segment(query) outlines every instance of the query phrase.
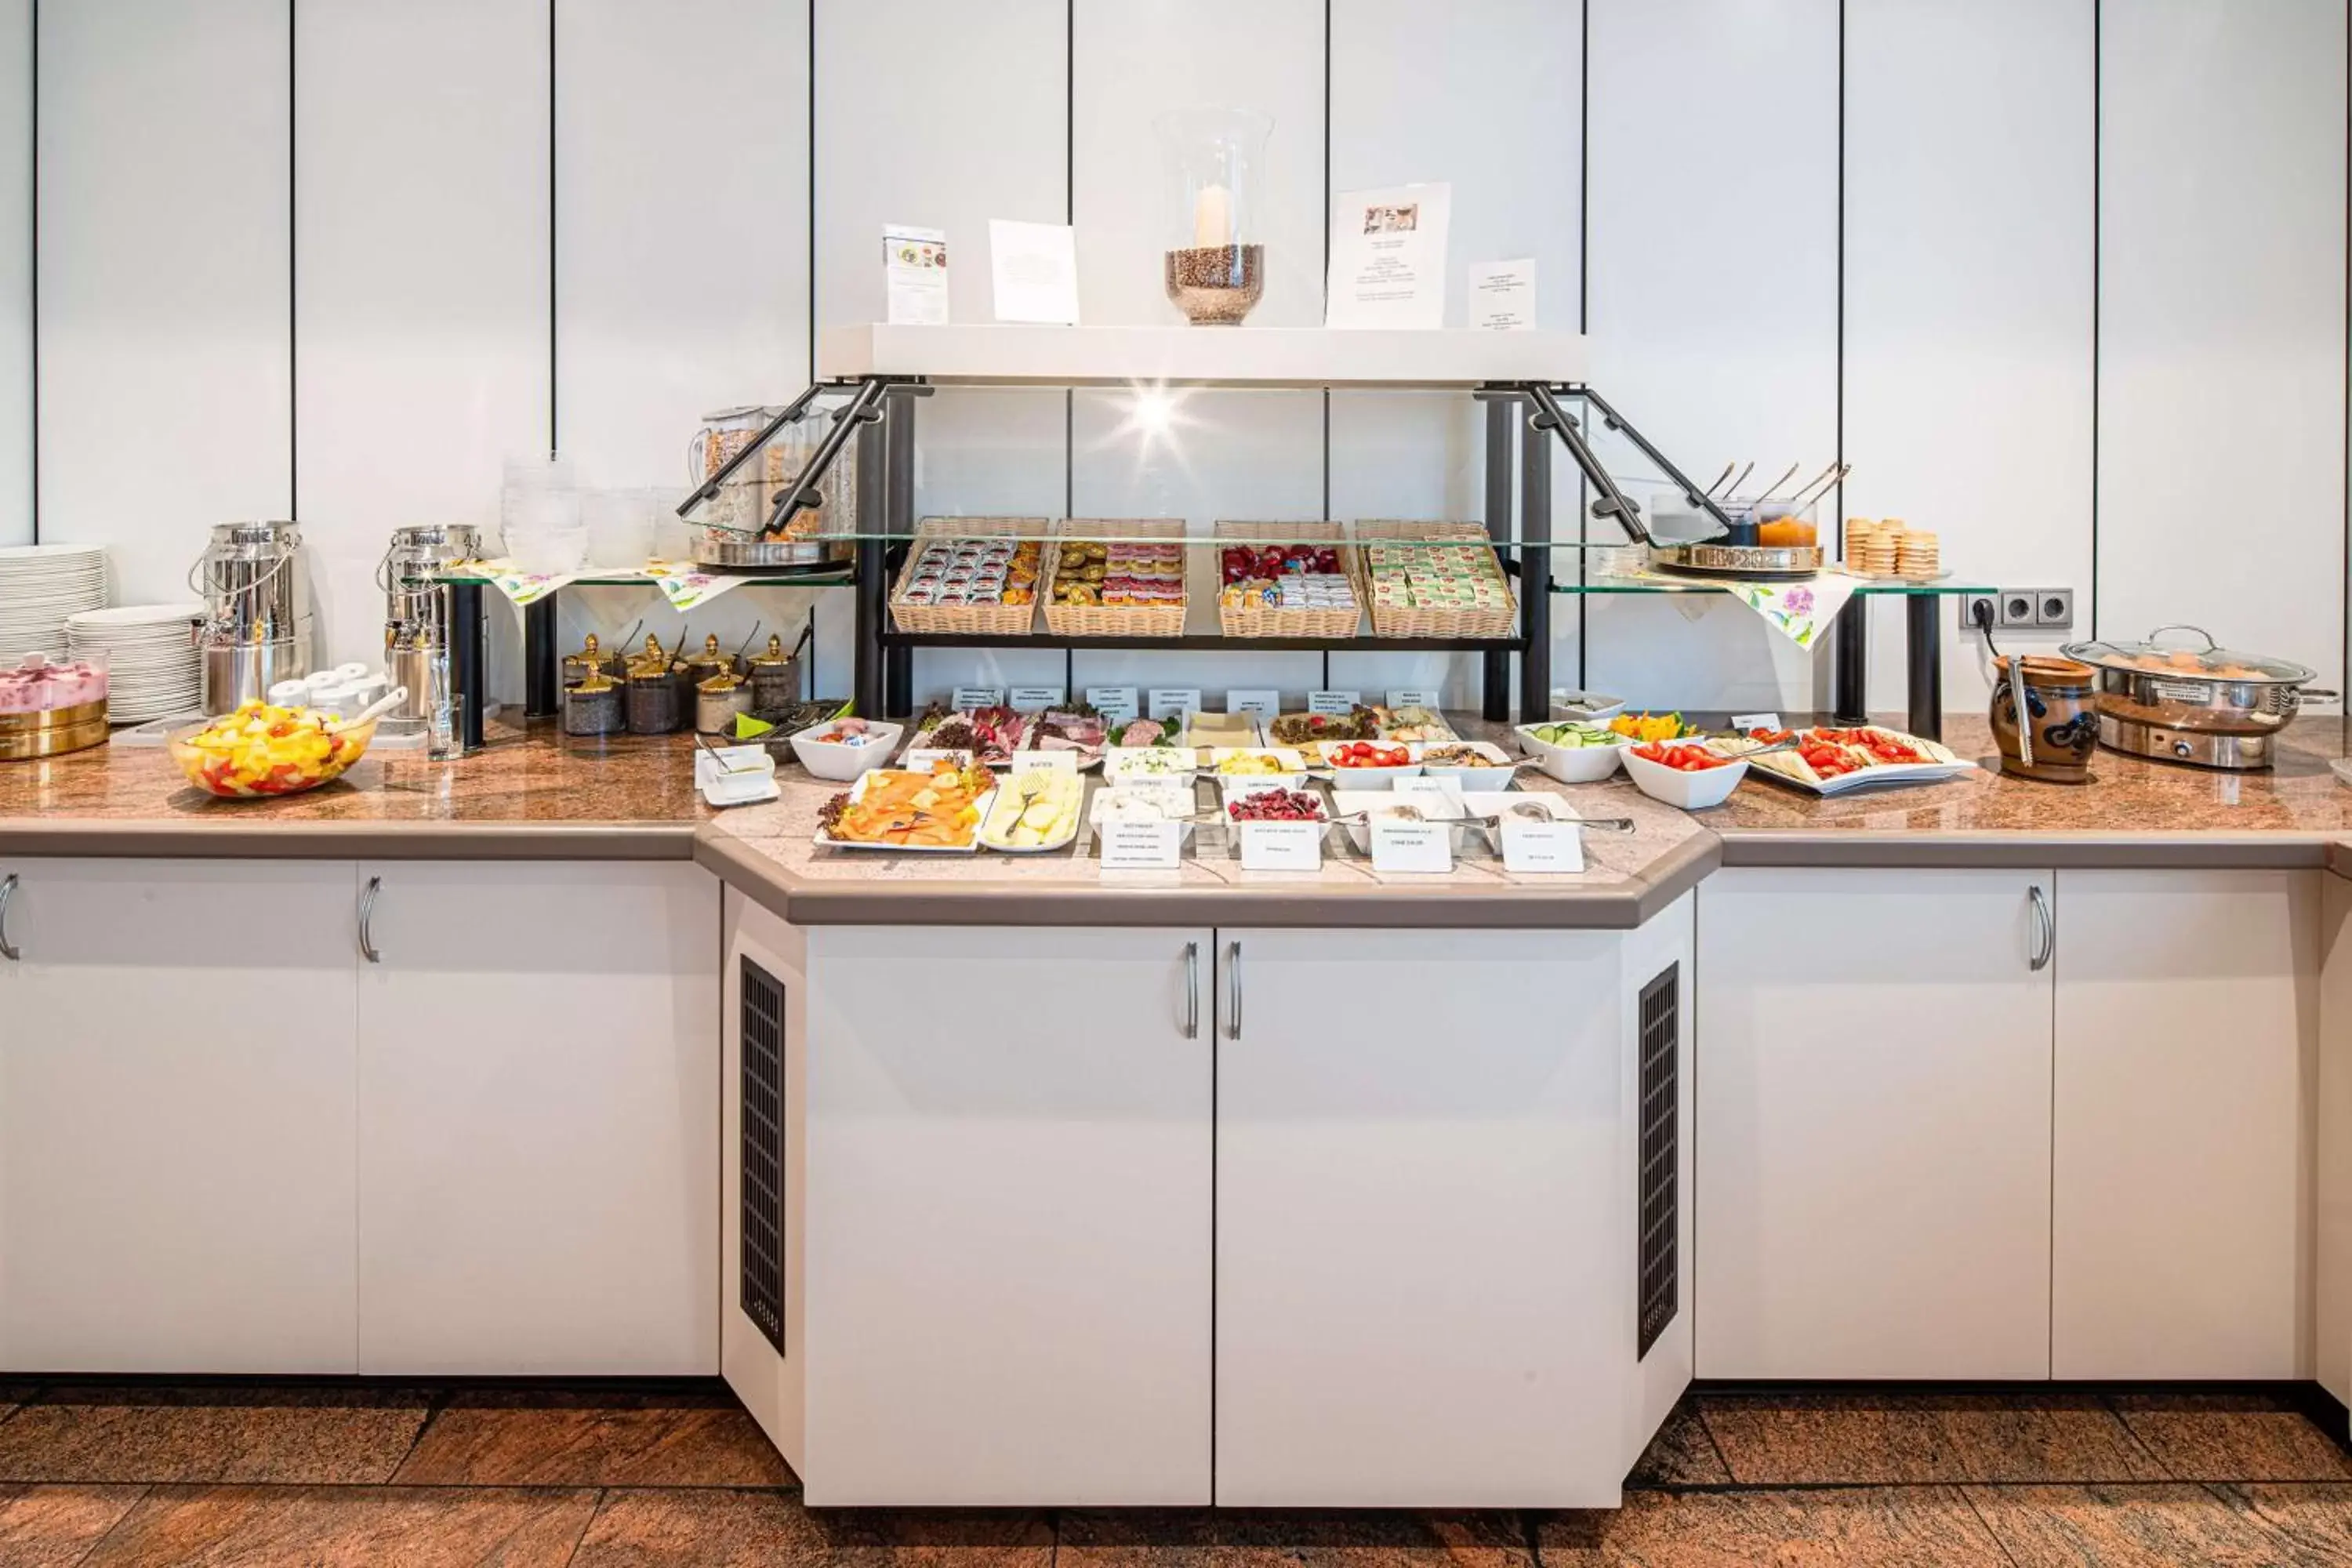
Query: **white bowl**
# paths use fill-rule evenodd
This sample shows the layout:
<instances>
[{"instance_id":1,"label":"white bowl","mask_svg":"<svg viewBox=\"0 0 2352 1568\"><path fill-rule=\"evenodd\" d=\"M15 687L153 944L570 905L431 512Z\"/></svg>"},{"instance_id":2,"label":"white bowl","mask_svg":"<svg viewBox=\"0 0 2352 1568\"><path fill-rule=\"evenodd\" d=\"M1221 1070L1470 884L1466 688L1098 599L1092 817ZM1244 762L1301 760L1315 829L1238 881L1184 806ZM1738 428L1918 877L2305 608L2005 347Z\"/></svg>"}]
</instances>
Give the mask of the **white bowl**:
<instances>
[{"instance_id":1,"label":"white bowl","mask_svg":"<svg viewBox=\"0 0 2352 1568\"><path fill-rule=\"evenodd\" d=\"M1334 787L1385 787L1398 778L1417 775L1423 771L1418 760L1391 767L1340 767L1329 762L1331 751L1359 742L1326 741L1315 742L1315 762L1332 772ZM1401 742L1370 742L1385 749L1392 748L1404 750L1409 758L1417 756L1417 746Z\"/></svg>"},{"instance_id":2,"label":"white bowl","mask_svg":"<svg viewBox=\"0 0 2352 1568\"><path fill-rule=\"evenodd\" d=\"M1393 790L1360 790L1335 788L1331 794L1337 815L1343 818L1360 816L1375 818L1409 805L1419 813L1419 820L1447 826L1454 853L1460 854L1467 829L1458 792L1450 799L1426 793L1401 794ZM1344 826L1350 842L1360 854L1370 854L1370 822L1345 822Z\"/></svg>"},{"instance_id":3,"label":"white bowl","mask_svg":"<svg viewBox=\"0 0 2352 1568\"><path fill-rule=\"evenodd\" d=\"M1622 712L1626 705L1623 699L1576 689L1554 689L1549 695L1550 709L1556 720L1567 721L1603 721Z\"/></svg>"},{"instance_id":4,"label":"white bowl","mask_svg":"<svg viewBox=\"0 0 2352 1568\"><path fill-rule=\"evenodd\" d=\"M1512 777L1511 756L1494 743L1482 741L1446 742L1429 742L1416 748L1416 754L1422 758L1422 772L1430 778L1449 781L1461 790L1504 787ZM1494 763L1494 767L1447 765L1430 761L1427 753L1442 746L1465 746Z\"/></svg>"},{"instance_id":5,"label":"white bowl","mask_svg":"<svg viewBox=\"0 0 2352 1568\"><path fill-rule=\"evenodd\" d=\"M1744 758L1697 773L1685 773L1641 757L1630 747L1622 749L1624 770L1643 794L1666 805L1688 811L1714 807L1727 800L1748 772L1749 764Z\"/></svg>"},{"instance_id":6,"label":"white bowl","mask_svg":"<svg viewBox=\"0 0 2352 1568\"><path fill-rule=\"evenodd\" d=\"M836 782L854 781L868 771L885 765L896 751L903 732L902 725L882 722L869 723L866 744L855 746L812 737L838 721L829 720L789 737L796 759L814 777Z\"/></svg>"},{"instance_id":7,"label":"white bowl","mask_svg":"<svg viewBox=\"0 0 2352 1568\"><path fill-rule=\"evenodd\" d=\"M1535 725L1521 725L1515 731L1528 753L1538 759L1541 772L1557 781L1569 784L1597 783L1614 775L1620 764L1620 754L1632 742L1626 737L1604 745L1570 747L1542 741L1532 733Z\"/></svg>"}]
</instances>

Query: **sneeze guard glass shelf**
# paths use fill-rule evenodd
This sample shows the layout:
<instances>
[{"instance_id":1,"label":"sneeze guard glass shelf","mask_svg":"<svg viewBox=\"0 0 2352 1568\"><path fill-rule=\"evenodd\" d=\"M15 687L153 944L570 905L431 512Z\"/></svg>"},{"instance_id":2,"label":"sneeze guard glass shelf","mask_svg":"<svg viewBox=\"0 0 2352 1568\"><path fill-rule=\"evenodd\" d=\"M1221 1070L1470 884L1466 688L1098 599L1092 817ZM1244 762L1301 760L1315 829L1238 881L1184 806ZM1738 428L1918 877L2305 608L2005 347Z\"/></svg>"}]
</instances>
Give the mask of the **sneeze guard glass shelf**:
<instances>
[{"instance_id":1,"label":"sneeze guard glass shelf","mask_svg":"<svg viewBox=\"0 0 2352 1568\"><path fill-rule=\"evenodd\" d=\"M1664 595L1726 592L1734 583L1766 582L1762 579L1716 579L1696 577L1670 582L1615 577L1596 577L1583 584L1554 580L1549 588L1556 595ZM1956 577L1924 582L1891 579L1861 581L1853 590L1855 596L1904 596L1925 597L1998 595L2000 589ZM1769 579L1773 585L1797 586L1820 580L1816 578Z\"/></svg>"}]
</instances>

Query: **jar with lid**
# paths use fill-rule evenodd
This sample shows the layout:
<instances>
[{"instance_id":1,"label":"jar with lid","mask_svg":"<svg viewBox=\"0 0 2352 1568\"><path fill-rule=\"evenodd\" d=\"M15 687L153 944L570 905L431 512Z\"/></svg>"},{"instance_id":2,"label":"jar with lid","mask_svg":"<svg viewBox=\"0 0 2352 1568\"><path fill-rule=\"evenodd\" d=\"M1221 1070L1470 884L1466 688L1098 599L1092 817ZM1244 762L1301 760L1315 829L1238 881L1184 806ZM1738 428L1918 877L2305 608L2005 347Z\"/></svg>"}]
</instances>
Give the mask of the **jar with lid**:
<instances>
[{"instance_id":1,"label":"jar with lid","mask_svg":"<svg viewBox=\"0 0 2352 1568\"><path fill-rule=\"evenodd\" d=\"M718 637L713 634L707 636L702 650L687 658L684 662L690 683L698 687L709 677L719 673L740 674L739 662L736 657L722 650Z\"/></svg>"},{"instance_id":2,"label":"jar with lid","mask_svg":"<svg viewBox=\"0 0 2352 1568\"><path fill-rule=\"evenodd\" d=\"M592 632L585 635L581 651L565 657L562 661L562 684L567 689L577 686L592 672L615 677L626 674L626 661L620 654L604 652L597 635Z\"/></svg>"},{"instance_id":3,"label":"jar with lid","mask_svg":"<svg viewBox=\"0 0 2352 1568\"><path fill-rule=\"evenodd\" d=\"M624 732L627 727L624 708L623 687L602 667L589 667L577 680L566 685L562 696L562 731L567 736L598 737Z\"/></svg>"},{"instance_id":4,"label":"jar with lid","mask_svg":"<svg viewBox=\"0 0 2352 1568\"><path fill-rule=\"evenodd\" d=\"M681 727L684 705L681 683L682 668L661 647L657 637L648 636L645 654L630 663L623 684L627 731L634 735L670 734Z\"/></svg>"},{"instance_id":5,"label":"jar with lid","mask_svg":"<svg viewBox=\"0 0 2352 1568\"><path fill-rule=\"evenodd\" d=\"M729 735L734 731L736 716L750 712L752 689L742 678L730 671L720 671L697 682L696 729L706 735Z\"/></svg>"},{"instance_id":6,"label":"jar with lid","mask_svg":"<svg viewBox=\"0 0 2352 1568\"><path fill-rule=\"evenodd\" d=\"M752 656L748 661L751 714L764 718L788 708L798 700L800 680L796 655L785 652L780 637L771 636L763 653Z\"/></svg>"}]
</instances>

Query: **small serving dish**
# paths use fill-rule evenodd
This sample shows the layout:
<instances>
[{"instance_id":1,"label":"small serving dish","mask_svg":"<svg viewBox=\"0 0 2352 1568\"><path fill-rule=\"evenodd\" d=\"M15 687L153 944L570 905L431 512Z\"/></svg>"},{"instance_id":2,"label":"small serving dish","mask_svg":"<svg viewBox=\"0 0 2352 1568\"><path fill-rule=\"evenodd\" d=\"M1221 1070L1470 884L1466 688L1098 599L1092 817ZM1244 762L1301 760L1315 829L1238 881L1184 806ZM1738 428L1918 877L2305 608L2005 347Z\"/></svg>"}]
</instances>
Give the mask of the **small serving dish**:
<instances>
[{"instance_id":1,"label":"small serving dish","mask_svg":"<svg viewBox=\"0 0 2352 1568\"><path fill-rule=\"evenodd\" d=\"M1622 712L1626 702L1621 698L1573 689L1554 689L1549 697L1550 710L1556 720L1591 721L1604 721Z\"/></svg>"},{"instance_id":2,"label":"small serving dish","mask_svg":"<svg viewBox=\"0 0 2352 1568\"><path fill-rule=\"evenodd\" d=\"M1328 741L1316 743L1318 763L1331 773L1334 783L1355 787L1374 787L1422 773L1418 746L1403 742Z\"/></svg>"},{"instance_id":3,"label":"small serving dish","mask_svg":"<svg viewBox=\"0 0 2352 1568\"><path fill-rule=\"evenodd\" d=\"M794 756L814 777L835 782L847 782L887 763L897 747L904 729L898 724L849 718L832 720L793 734L789 739Z\"/></svg>"},{"instance_id":4,"label":"small serving dish","mask_svg":"<svg viewBox=\"0 0 2352 1568\"><path fill-rule=\"evenodd\" d=\"M1451 782L1458 790L1507 784L1512 776L1515 759L1491 742L1475 741L1423 744L1415 750L1423 773L1430 778Z\"/></svg>"},{"instance_id":5,"label":"small serving dish","mask_svg":"<svg viewBox=\"0 0 2352 1568\"><path fill-rule=\"evenodd\" d=\"M1643 794L1666 805L1687 811L1707 809L1726 802L1749 770L1747 759L1724 759L1717 756L1713 765L1696 771L1684 771L1640 754L1642 747L1622 747L1622 763L1629 776Z\"/></svg>"},{"instance_id":6,"label":"small serving dish","mask_svg":"<svg viewBox=\"0 0 2352 1568\"><path fill-rule=\"evenodd\" d=\"M1370 823L1383 818L1451 825L1449 838L1454 851L1459 853L1468 825L1463 798L1458 792L1429 790L1413 791L1334 789L1333 797L1338 816L1343 822L1350 842L1360 853L1370 853Z\"/></svg>"},{"instance_id":7,"label":"small serving dish","mask_svg":"<svg viewBox=\"0 0 2352 1568\"><path fill-rule=\"evenodd\" d=\"M1221 779L1244 779L1271 783L1279 781L1285 787L1296 789L1305 783L1307 763L1303 752L1286 747L1219 747L1210 749L1208 766Z\"/></svg>"},{"instance_id":8,"label":"small serving dish","mask_svg":"<svg viewBox=\"0 0 2352 1568\"><path fill-rule=\"evenodd\" d=\"M1568 784L1597 783L1612 776L1621 765L1621 752L1632 742L1597 724L1576 723L1575 728L1596 738L1592 743L1573 745L1543 739L1537 731L1559 728L1555 724L1528 724L1516 727L1515 732L1528 753L1537 759L1541 772L1557 781Z\"/></svg>"},{"instance_id":9,"label":"small serving dish","mask_svg":"<svg viewBox=\"0 0 2352 1568\"><path fill-rule=\"evenodd\" d=\"M1104 780L1115 783L1136 779L1188 779L1199 769L1199 755L1192 747L1152 747L1114 748L1105 752L1101 757Z\"/></svg>"}]
</instances>

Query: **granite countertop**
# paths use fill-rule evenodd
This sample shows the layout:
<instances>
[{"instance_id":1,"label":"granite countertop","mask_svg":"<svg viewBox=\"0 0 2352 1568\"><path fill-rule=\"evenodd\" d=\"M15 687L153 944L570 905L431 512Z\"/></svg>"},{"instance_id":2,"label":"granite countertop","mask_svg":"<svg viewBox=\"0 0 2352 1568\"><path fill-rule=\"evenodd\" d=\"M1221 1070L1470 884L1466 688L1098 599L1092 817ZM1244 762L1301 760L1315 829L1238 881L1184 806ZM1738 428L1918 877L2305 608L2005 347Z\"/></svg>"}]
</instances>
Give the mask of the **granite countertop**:
<instances>
[{"instance_id":1,"label":"granite countertop","mask_svg":"<svg viewBox=\"0 0 2352 1568\"><path fill-rule=\"evenodd\" d=\"M2338 843L2352 845L2352 795L2327 766L2346 752L2347 721L2332 717L2298 722L2271 773L2218 773L2098 752L2086 786L2040 785L1982 771L1946 783L1822 800L1761 781L1746 782L1725 806L1692 816L1653 803L1623 781L1567 788L1525 774L1533 786L1559 790L1587 816L1633 816L1633 833L1587 835L1588 872L1573 878L1513 877L1480 845L1444 878L1382 877L1335 836L1319 873L1244 872L1212 831L1177 873L1105 873L1070 853L921 857L816 848L810 841L818 807L836 788L785 767L781 801L715 814L693 792L685 738L569 742L544 727L498 732L488 751L457 763L434 763L418 752L373 753L333 786L278 802L217 802L187 785L162 750L114 747L40 763L0 764L0 855L421 858L694 858L785 917L809 923L1094 923L1105 921L1342 925L1633 926L1721 865L2326 867ZM1987 726L1972 717L1950 720L1946 742L1964 757L1991 757ZM1495 734L1500 727L1462 721L1465 734Z\"/></svg>"}]
</instances>

